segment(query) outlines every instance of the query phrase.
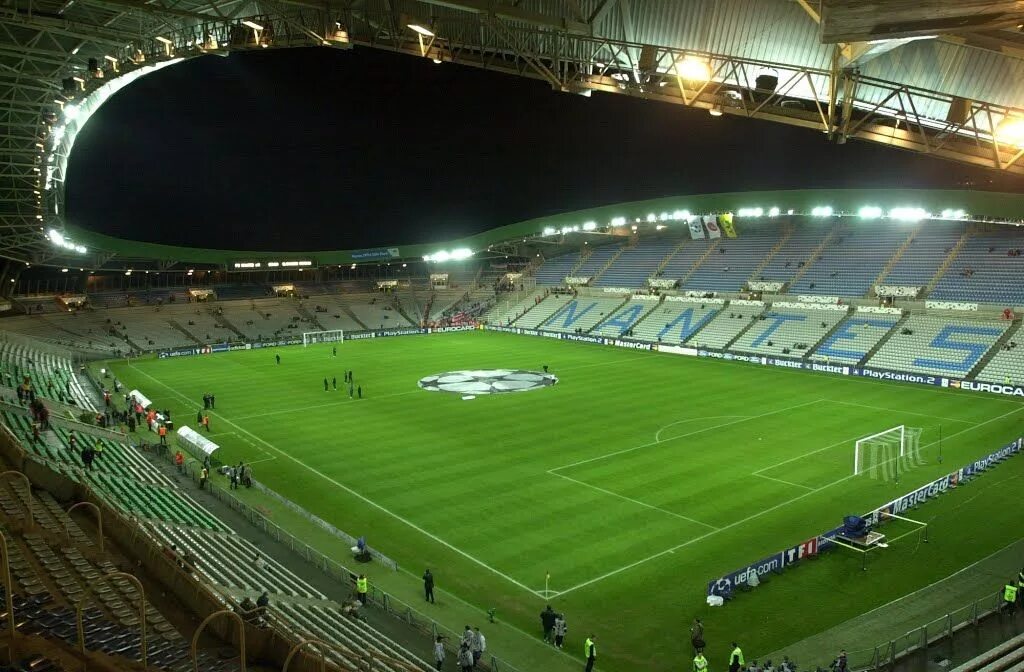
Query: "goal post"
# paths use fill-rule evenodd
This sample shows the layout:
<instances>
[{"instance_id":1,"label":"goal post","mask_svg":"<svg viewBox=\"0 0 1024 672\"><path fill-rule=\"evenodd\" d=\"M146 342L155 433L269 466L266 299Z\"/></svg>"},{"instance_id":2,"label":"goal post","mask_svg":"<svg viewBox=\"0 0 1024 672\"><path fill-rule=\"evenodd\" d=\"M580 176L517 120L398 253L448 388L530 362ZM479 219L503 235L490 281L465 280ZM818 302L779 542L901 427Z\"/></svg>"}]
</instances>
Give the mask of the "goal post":
<instances>
[{"instance_id":1,"label":"goal post","mask_svg":"<svg viewBox=\"0 0 1024 672\"><path fill-rule=\"evenodd\" d=\"M899 471L921 464L920 451L920 437L923 429L900 425L857 440L855 444L854 457L854 476L866 473L873 477L885 480L899 480Z\"/></svg>"},{"instance_id":2,"label":"goal post","mask_svg":"<svg viewBox=\"0 0 1024 672\"><path fill-rule=\"evenodd\" d=\"M344 330L324 330L326 331L304 332L302 333L304 347L318 343L339 342L344 340Z\"/></svg>"}]
</instances>

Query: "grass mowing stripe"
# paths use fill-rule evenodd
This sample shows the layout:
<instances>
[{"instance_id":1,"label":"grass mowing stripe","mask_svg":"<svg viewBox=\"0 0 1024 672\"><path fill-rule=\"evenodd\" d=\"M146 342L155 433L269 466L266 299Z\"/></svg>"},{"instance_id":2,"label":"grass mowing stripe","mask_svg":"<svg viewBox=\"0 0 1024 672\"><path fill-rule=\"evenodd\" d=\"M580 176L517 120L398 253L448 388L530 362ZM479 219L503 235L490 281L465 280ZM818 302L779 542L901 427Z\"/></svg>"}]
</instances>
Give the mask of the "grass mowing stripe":
<instances>
[{"instance_id":1,"label":"grass mowing stripe","mask_svg":"<svg viewBox=\"0 0 1024 672\"><path fill-rule=\"evenodd\" d=\"M856 477L856 474L852 474L832 482L769 508L756 513L678 545L629 564L600 576L576 585L557 593L559 597L598 582L683 548L737 526L759 518L766 514ZM1006 413L951 434L944 438L949 439L1024 410L1023 406ZM939 441L935 441L921 447L921 451L930 446L935 445ZM885 464L899 458L898 456L879 464Z\"/></svg>"},{"instance_id":2,"label":"grass mowing stripe","mask_svg":"<svg viewBox=\"0 0 1024 672\"><path fill-rule=\"evenodd\" d=\"M900 414L911 415L966 424L973 424L971 421L928 414L908 411L901 409L894 409L840 400L828 399L827 402L839 404L889 412L895 412Z\"/></svg>"},{"instance_id":3,"label":"grass mowing stripe","mask_svg":"<svg viewBox=\"0 0 1024 672\"><path fill-rule=\"evenodd\" d=\"M540 597L542 593L529 587L510 576L494 568L405 518L368 498L320 471L308 465L263 439L253 434L244 428L221 415L220 419L245 434L265 445L287 459L295 463L367 504L404 524L477 565L529 592ZM140 373L185 401L190 403L187 397L144 371L139 370Z\"/></svg>"},{"instance_id":4,"label":"grass mowing stripe","mask_svg":"<svg viewBox=\"0 0 1024 672\"><path fill-rule=\"evenodd\" d=\"M764 475L760 473L755 472L750 475L757 477L762 478L773 481L790 486L810 490L814 490L811 487L781 479L776 478Z\"/></svg>"},{"instance_id":5,"label":"grass mowing stripe","mask_svg":"<svg viewBox=\"0 0 1024 672\"><path fill-rule=\"evenodd\" d=\"M643 507L663 513L680 519L689 522L713 529L718 529L716 526L655 506L585 482L551 471L548 473L571 482Z\"/></svg>"},{"instance_id":6,"label":"grass mowing stripe","mask_svg":"<svg viewBox=\"0 0 1024 672\"><path fill-rule=\"evenodd\" d=\"M662 440L658 440L633 447L563 465L549 469L547 473L553 474L558 471L628 453L683 438L761 418L819 403L826 400L819 399L753 416L735 416L743 419L711 426Z\"/></svg>"}]
</instances>

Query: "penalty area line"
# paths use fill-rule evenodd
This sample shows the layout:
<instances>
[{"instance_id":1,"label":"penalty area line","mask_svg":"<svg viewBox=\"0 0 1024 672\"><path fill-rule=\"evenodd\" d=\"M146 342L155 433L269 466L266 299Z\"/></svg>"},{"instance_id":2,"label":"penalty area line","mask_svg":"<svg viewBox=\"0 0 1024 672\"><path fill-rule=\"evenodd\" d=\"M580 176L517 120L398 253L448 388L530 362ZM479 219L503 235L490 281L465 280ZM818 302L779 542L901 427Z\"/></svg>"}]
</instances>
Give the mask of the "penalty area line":
<instances>
[{"instance_id":1,"label":"penalty area line","mask_svg":"<svg viewBox=\"0 0 1024 672\"><path fill-rule=\"evenodd\" d=\"M464 558L532 594L538 597L543 597L543 591L537 591L442 539L413 522L390 510L331 477L323 473L248 431L239 425L221 416L222 421L266 446L284 458L291 461L330 483L373 508L393 518L445 547ZM168 385L140 369L135 370L178 397L187 401L187 397Z\"/></svg>"},{"instance_id":2,"label":"penalty area line","mask_svg":"<svg viewBox=\"0 0 1024 672\"><path fill-rule=\"evenodd\" d=\"M697 537L623 566L599 576L583 582L557 593L556 597L561 596L596 583L654 560L670 554L717 534L759 518L764 515L784 507L832 487L857 477L855 473L826 484L722 527L708 532ZM1024 405L1008 412L973 425L948 435L946 439L961 435L1024 410ZM937 440L920 447L922 449L938 444ZM900 458L896 457L881 463L884 464Z\"/></svg>"},{"instance_id":3,"label":"penalty area line","mask_svg":"<svg viewBox=\"0 0 1024 672\"><path fill-rule=\"evenodd\" d=\"M576 484L589 488L607 495L615 497L642 507L657 511L691 523L697 524L715 530L719 529L716 526L688 517L636 499L628 497L612 491L557 473L550 471L548 473Z\"/></svg>"}]
</instances>

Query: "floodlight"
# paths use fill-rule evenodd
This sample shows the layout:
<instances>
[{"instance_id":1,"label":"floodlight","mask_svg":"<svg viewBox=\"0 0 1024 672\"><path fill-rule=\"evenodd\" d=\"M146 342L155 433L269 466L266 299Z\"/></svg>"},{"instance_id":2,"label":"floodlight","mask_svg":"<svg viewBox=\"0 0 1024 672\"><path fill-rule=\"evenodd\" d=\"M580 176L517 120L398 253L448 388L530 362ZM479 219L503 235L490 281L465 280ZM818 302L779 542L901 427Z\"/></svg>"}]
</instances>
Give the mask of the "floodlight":
<instances>
[{"instance_id":1,"label":"floodlight","mask_svg":"<svg viewBox=\"0 0 1024 672\"><path fill-rule=\"evenodd\" d=\"M715 117L719 117L723 116L724 112L722 105L720 103L716 103L713 107L709 109L710 116Z\"/></svg>"},{"instance_id":2,"label":"floodlight","mask_svg":"<svg viewBox=\"0 0 1024 672\"><path fill-rule=\"evenodd\" d=\"M858 214L861 219L873 219L881 217L883 212L881 208L876 206L863 206L858 210Z\"/></svg>"},{"instance_id":3,"label":"floodlight","mask_svg":"<svg viewBox=\"0 0 1024 672\"><path fill-rule=\"evenodd\" d=\"M818 217L828 217L832 215L834 210L829 206L817 206L812 209L812 215Z\"/></svg>"},{"instance_id":4,"label":"floodlight","mask_svg":"<svg viewBox=\"0 0 1024 672\"><path fill-rule=\"evenodd\" d=\"M657 221L657 216L653 213L651 213L647 215L646 220L647 222L652 223Z\"/></svg>"},{"instance_id":5,"label":"floodlight","mask_svg":"<svg viewBox=\"0 0 1024 672\"><path fill-rule=\"evenodd\" d=\"M708 81L711 77L711 69L709 63L705 60L692 56L687 56L681 61L676 62L675 67L677 75L685 80L701 82Z\"/></svg>"},{"instance_id":6,"label":"floodlight","mask_svg":"<svg viewBox=\"0 0 1024 672\"><path fill-rule=\"evenodd\" d=\"M555 235L557 232L555 228L550 226L544 228L542 233L545 236Z\"/></svg>"},{"instance_id":7,"label":"floodlight","mask_svg":"<svg viewBox=\"0 0 1024 672\"><path fill-rule=\"evenodd\" d=\"M583 224L583 231L591 231L596 230L597 226L596 222L588 221Z\"/></svg>"},{"instance_id":8,"label":"floodlight","mask_svg":"<svg viewBox=\"0 0 1024 672\"><path fill-rule=\"evenodd\" d=\"M662 212L659 216L659 220L662 221L667 221L670 217L669 213L665 212Z\"/></svg>"},{"instance_id":9,"label":"floodlight","mask_svg":"<svg viewBox=\"0 0 1024 672\"><path fill-rule=\"evenodd\" d=\"M468 248L458 248L450 252L450 258L454 260L463 260L468 258L472 256L473 252Z\"/></svg>"},{"instance_id":10,"label":"floodlight","mask_svg":"<svg viewBox=\"0 0 1024 672\"><path fill-rule=\"evenodd\" d=\"M780 208L776 207L773 206L773 207L769 209L769 216L772 217L778 216L780 213Z\"/></svg>"},{"instance_id":11,"label":"floodlight","mask_svg":"<svg viewBox=\"0 0 1024 672\"><path fill-rule=\"evenodd\" d=\"M672 217L675 220L683 220L687 221L690 219L691 215L688 210L678 210L673 212Z\"/></svg>"},{"instance_id":12,"label":"floodlight","mask_svg":"<svg viewBox=\"0 0 1024 672\"><path fill-rule=\"evenodd\" d=\"M54 229L49 229L48 236L53 243L57 245L63 245L65 241L64 236L58 231Z\"/></svg>"},{"instance_id":13,"label":"floodlight","mask_svg":"<svg viewBox=\"0 0 1024 672\"><path fill-rule=\"evenodd\" d=\"M1008 115L998 124L994 135L999 142L1020 146L1024 146L1024 117Z\"/></svg>"},{"instance_id":14,"label":"floodlight","mask_svg":"<svg viewBox=\"0 0 1024 672\"><path fill-rule=\"evenodd\" d=\"M923 208L899 207L898 208L889 209L888 218L902 221L915 222L927 218L929 214Z\"/></svg>"},{"instance_id":15,"label":"floodlight","mask_svg":"<svg viewBox=\"0 0 1024 672\"><path fill-rule=\"evenodd\" d=\"M83 254L87 252L87 248L81 245L76 245L74 248L75 251L81 254Z\"/></svg>"},{"instance_id":16,"label":"floodlight","mask_svg":"<svg viewBox=\"0 0 1024 672\"><path fill-rule=\"evenodd\" d=\"M441 59L437 58L433 58L432 61L435 64L442 64L443 62Z\"/></svg>"},{"instance_id":17,"label":"floodlight","mask_svg":"<svg viewBox=\"0 0 1024 672\"><path fill-rule=\"evenodd\" d=\"M961 209L944 209L941 214L942 218L949 219L963 219L966 215L965 211Z\"/></svg>"},{"instance_id":18,"label":"floodlight","mask_svg":"<svg viewBox=\"0 0 1024 672\"><path fill-rule=\"evenodd\" d=\"M443 250L431 255L431 259L436 262L444 262L449 260L449 253Z\"/></svg>"},{"instance_id":19,"label":"floodlight","mask_svg":"<svg viewBox=\"0 0 1024 672\"><path fill-rule=\"evenodd\" d=\"M68 272L68 268L62 268L61 271L62 273L66 273Z\"/></svg>"},{"instance_id":20,"label":"floodlight","mask_svg":"<svg viewBox=\"0 0 1024 672\"><path fill-rule=\"evenodd\" d=\"M611 222L610 222L612 226L624 226L626 223L626 218L620 216L612 218Z\"/></svg>"},{"instance_id":21,"label":"floodlight","mask_svg":"<svg viewBox=\"0 0 1024 672\"><path fill-rule=\"evenodd\" d=\"M632 225L631 228L632 231L637 231L638 227L636 225Z\"/></svg>"},{"instance_id":22,"label":"floodlight","mask_svg":"<svg viewBox=\"0 0 1024 672\"><path fill-rule=\"evenodd\" d=\"M752 208L740 208L737 212L737 216L742 217L759 217L763 215L763 209L759 207L754 207Z\"/></svg>"},{"instance_id":23,"label":"floodlight","mask_svg":"<svg viewBox=\"0 0 1024 672\"><path fill-rule=\"evenodd\" d=\"M666 226L660 224L655 227L658 231L662 230L666 228Z\"/></svg>"},{"instance_id":24,"label":"floodlight","mask_svg":"<svg viewBox=\"0 0 1024 672\"><path fill-rule=\"evenodd\" d=\"M578 232L580 229L579 225L575 225L571 227L573 232Z\"/></svg>"},{"instance_id":25,"label":"floodlight","mask_svg":"<svg viewBox=\"0 0 1024 672\"><path fill-rule=\"evenodd\" d=\"M434 32L429 28L421 24L407 24L407 27L422 36L427 37L435 37Z\"/></svg>"},{"instance_id":26,"label":"floodlight","mask_svg":"<svg viewBox=\"0 0 1024 672\"><path fill-rule=\"evenodd\" d=\"M561 228L561 232L562 234L566 234L572 232L572 227L568 226L565 226Z\"/></svg>"}]
</instances>

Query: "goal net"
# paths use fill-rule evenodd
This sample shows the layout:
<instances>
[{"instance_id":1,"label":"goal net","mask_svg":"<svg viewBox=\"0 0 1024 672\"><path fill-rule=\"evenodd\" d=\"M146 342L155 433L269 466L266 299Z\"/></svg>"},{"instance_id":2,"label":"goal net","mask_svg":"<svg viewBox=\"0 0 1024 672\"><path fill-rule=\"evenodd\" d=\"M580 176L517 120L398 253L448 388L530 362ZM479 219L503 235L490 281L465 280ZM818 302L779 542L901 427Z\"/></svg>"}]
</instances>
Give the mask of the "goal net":
<instances>
[{"instance_id":1,"label":"goal net","mask_svg":"<svg viewBox=\"0 0 1024 672\"><path fill-rule=\"evenodd\" d=\"M855 444L855 454L854 475L866 474L872 478L882 480L898 480L900 472L921 464L920 441L922 429L901 425L857 440Z\"/></svg>"},{"instance_id":2,"label":"goal net","mask_svg":"<svg viewBox=\"0 0 1024 672\"><path fill-rule=\"evenodd\" d=\"M307 347L312 344L343 341L343 330L327 330L325 331L303 332L303 346Z\"/></svg>"}]
</instances>

